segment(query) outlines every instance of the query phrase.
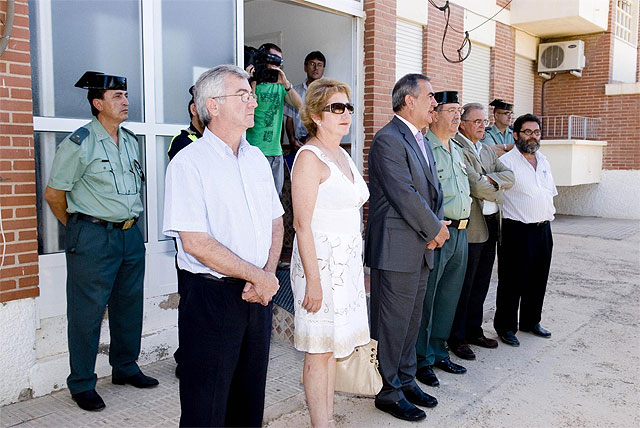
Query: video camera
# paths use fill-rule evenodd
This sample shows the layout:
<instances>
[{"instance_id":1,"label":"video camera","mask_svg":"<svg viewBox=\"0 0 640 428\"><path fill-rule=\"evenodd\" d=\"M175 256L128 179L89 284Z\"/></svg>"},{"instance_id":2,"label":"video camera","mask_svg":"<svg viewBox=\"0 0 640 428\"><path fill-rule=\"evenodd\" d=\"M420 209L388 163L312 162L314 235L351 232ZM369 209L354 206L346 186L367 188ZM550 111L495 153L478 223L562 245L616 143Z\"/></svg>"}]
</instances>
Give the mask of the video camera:
<instances>
[{"instance_id":1,"label":"video camera","mask_svg":"<svg viewBox=\"0 0 640 428\"><path fill-rule=\"evenodd\" d=\"M271 54L249 46L244 46L244 60L245 68L249 65L254 65L254 71L252 79L258 83L277 83L279 76L278 70L268 68L267 66L270 65L282 66L283 61L281 57L277 55Z\"/></svg>"}]
</instances>

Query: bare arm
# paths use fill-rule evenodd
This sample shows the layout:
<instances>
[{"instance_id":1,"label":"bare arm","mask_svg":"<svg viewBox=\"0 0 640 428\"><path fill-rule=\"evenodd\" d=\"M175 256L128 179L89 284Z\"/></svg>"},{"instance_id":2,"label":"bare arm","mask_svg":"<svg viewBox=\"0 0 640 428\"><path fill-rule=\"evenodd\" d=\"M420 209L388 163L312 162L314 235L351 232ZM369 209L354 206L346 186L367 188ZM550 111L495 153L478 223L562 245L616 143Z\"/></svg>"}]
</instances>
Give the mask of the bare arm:
<instances>
[{"instance_id":1,"label":"bare arm","mask_svg":"<svg viewBox=\"0 0 640 428\"><path fill-rule=\"evenodd\" d=\"M259 268L243 260L211 236L205 232L179 232L184 251L190 254L207 267L226 276L243 279L253 284L262 304L266 306L279 288L278 280L273 273Z\"/></svg>"},{"instance_id":2,"label":"bare arm","mask_svg":"<svg viewBox=\"0 0 640 428\"><path fill-rule=\"evenodd\" d=\"M283 221L282 216L272 220L272 241L267 262L263 268L266 272L275 273L281 252L284 232ZM242 297L245 300L251 303L261 303L261 299L256 290L255 285L251 282L247 282L243 290Z\"/></svg>"},{"instance_id":3,"label":"bare arm","mask_svg":"<svg viewBox=\"0 0 640 428\"><path fill-rule=\"evenodd\" d=\"M70 216L67 212L66 191L62 190L54 189L48 186L47 185L44 196L56 218L65 226Z\"/></svg>"},{"instance_id":4,"label":"bare arm","mask_svg":"<svg viewBox=\"0 0 640 428\"><path fill-rule=\"evenodd\" d=\"M288 88L287 94L285 97L284 101L291 106L295 107L297 110L301 110L303 106L303 101L299 94L293 88L292 84L288 80L283 70L278 69L279 73L279 77L277 83L283 84L285 88Z\"/></svg>"},{"instance_id":5,"label":"bare arm","mask_svg":"<svg viewBox=\"0 0 640 428\"><path fill-rule=\"evenodd\" d=\"M306 280L306 289L302 307L309 312L315 313L321 308L323 298L318 264L311 222L316 202L319 184L329 176L328 168L310 151L303 151L298 157L292 176L292 198L294 217L293 224L296 232L297 242Z\"/></svg>"}]
</instances>

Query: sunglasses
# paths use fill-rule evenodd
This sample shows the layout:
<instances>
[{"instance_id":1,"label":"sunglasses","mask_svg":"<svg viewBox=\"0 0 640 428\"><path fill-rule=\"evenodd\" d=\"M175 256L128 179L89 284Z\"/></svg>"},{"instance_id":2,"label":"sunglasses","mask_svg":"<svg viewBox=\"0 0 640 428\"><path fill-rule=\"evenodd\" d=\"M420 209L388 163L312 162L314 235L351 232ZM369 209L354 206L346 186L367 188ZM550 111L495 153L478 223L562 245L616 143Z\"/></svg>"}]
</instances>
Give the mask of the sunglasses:
<instances>
[{"instance_id":1,"label":"sunglasses","mask_svg":"<svg viewBox=\"0 0 640 428\"><path fill-rule=\"evenodd\" d=\"M330 112L336 114L342 114L344 113L345 109L349 111L350 115L354 113L354 107L352 103L333 103L324 107L322 111L325 112Z\"/></svg>"}]
</instances>

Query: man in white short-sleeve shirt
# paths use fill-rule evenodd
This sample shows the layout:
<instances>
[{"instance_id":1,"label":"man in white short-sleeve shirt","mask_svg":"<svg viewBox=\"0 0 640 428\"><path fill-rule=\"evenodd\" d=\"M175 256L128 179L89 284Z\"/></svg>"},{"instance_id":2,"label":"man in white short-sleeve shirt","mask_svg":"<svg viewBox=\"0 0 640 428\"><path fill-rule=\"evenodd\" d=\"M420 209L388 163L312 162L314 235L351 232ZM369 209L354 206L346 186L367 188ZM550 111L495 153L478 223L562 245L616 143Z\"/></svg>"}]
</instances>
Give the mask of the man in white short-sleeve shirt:
<instances>
[{"instance_id":1,"label":"man in white short-sleeve shirt","mask_svg":"<svg viewBox=\"0 0 640 428\"><path fill-rule=\"evenodd\" d=\"M260 426L262 421L271 324L271 300L279 288L275 272L281 249L283 233L282 208L275 187L269 164L259 149L248 144L242 134L254 124L253 113L257 104L245 71L233 65L222 65L207 71L198 79L194 92L197 111L206 126L202 137L178 153L167 167L163 230L165 234L176 238L178 249L178 281L182 290L178 312L180 355L180 370L181 426Z\"/></svg>"},{"instance_id":2,"label":"man in white short-sleeve shirt","mask_svg":"<svg viewBox=\"0 0 640 428\"><path fill-rule=\"evenodd\" d=\"M553 203L553 199L557 191L552 175L550 165L545 156L539 152L541 134L539 118L531 114L525 114L514 121L515 148L500 157L500 161L515 174L515 184L504 192L502 231L502 239L498 249L498 287L494 328L503 342L512 346L519 346L519 342L515 334L518 330L528 332L540 337L549 338L552 334L540 325L542 310L551 261L553 244L550 222L554 219L555 209Z\"/></svg>"}]
</instances>

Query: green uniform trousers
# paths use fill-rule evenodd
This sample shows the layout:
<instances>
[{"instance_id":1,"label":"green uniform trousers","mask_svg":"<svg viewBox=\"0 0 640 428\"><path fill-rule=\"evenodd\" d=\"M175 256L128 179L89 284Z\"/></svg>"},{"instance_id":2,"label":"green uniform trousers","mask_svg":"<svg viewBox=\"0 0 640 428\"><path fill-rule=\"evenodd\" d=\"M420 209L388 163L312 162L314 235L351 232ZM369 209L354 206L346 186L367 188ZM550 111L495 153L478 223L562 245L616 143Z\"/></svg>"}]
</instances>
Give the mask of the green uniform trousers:
<instances>
[{"instance_id":1,"label":"green uniform trousers","mask_svg":"<svg viewBox=\"0 0 640 428\"><path fill-rule=\"evenodd\" d=\"M72 216L67 223L65 231L65 243L67 267L67 309L70 374L67 379L67 384L72 394L94 389L96 382L95 365L98 349L101 323L105 310L108 305L110 335L109 360L112 367L112 374L121 377L133 376L140 370L136 362L140 352L143 306L143 285L145 265L145 248L141 233L137 226L124 230L92 223Z\"/></svg>"},{"instance_id":2,"label":"green uniform trousers","mask_svg":"<svg viewBox=\"0 0 640 428\"><path fill-rule=\"evenodd\" d=\"M416 346L418 368L433 365L435 361L440 361L449 356L445 343L449 336L453 322L466 271L468 247L467 231L449 227L450 237L441 248L434 251L434 267L429 276L423 308L421 325Z\"/></svg>"}]
</instances>

